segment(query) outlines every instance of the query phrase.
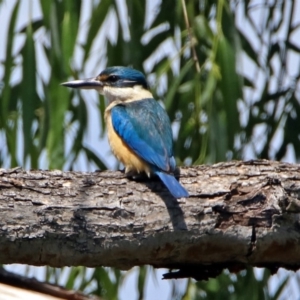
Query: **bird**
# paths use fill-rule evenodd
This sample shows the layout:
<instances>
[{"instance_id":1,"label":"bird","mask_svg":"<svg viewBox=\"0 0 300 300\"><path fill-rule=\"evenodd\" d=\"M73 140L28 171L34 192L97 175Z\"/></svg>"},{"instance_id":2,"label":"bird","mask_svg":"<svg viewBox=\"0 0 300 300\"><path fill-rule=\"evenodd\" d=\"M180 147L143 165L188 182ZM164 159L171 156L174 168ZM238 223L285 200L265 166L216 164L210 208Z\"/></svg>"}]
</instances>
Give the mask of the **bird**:
<instances>
[{"instance_id":1,"label":"bird","mask_svg":"<svg viewBox=\"0 0 300 300\"><path fill-rule=\"evenodd\" d=\"M80 80L75 80L62 83L61 85L67 87L81 89L93 89L97 91L107 99L107 105L104 116L107 128L108 138L111 149L115 156L125 166L125 173L129 176L145 172L149 178L152 174L156 174L168 189L174 198L189 197L189 193L177 180L174 176L174 172L176 168L176 163L173 152L173 142L171 125L170 120L165 110L153 97L145 77L143 73L130 67L120 66L106 67L97 77Z\"/></svg>"}]
</instances>

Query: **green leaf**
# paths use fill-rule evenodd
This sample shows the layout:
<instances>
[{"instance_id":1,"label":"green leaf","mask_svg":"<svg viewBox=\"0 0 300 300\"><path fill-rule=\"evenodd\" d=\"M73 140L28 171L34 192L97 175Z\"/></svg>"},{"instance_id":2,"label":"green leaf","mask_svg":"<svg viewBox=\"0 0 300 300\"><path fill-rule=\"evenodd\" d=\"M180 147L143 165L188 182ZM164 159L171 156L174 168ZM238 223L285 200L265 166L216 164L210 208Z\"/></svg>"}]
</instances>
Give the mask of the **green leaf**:
<instances>
[{"instance_id":1,"label":"green leaf","mask_svg":"<svg viewBox=\"0 0 300 300\"><path fill-rule=\"evenodd\" d=\"M23 129L24 143L24 150L23 159L25 164L26 157L30 156L31 162L33 168L38 168L38 158L36 154L35 148L33 144L32 131L32 126L35 119L35 109L39 108L40 102L36 92L36 57L32 26L30 22L27 27L26 34L26 39L25 44L21 52L23 59L23 68L21 86L21 93Z\"/></svg>"},{"instance_id":2,"label":"green leaf","mask_svg":"<svg viewBox=\"0 0 300 300\"><path fill-rule=\"evenodd\" d=\"M10 101L11 93L10 82L11 78L11 74L13 70L14 59L13 52L13 48L15 40L14 37L15 36L14 31L16 24L20 1L17 1L14 6L10 21L8 28L7 37L6 53L3 68L4 66L4 75L3 80L4 88L1 94L0 103L1 107L0 112L1 116L0 121L0 128L6 126L6 122L8 114L8 109Z\"/></svg>"},{"instance_id":3,"label":"green leaf","mask_svg":"<svg viewBox=\"0 0 300 300\"><path fill-rule=\"evenodd\" d=\"M139 294L138 299L144 299L144 290L146 279L147 271L145 266L140 266L138 270L138 282L137 286L138 292Z\"/></svg>"},{"instance_id":4,"label":"green leaf","mask_svg":"<svg viewBox=\"0 0 300 300\"><path fill-rule=\"evenodd\" d=\"M107 167L103 161L90 149L84 146L82 146L82 148L85 153L87 157L90 162L94 162L100 170L106 170L107 168Z\"/></svg>"},{"instance_id":5,"label":"green leaf","mask_svg":"<svg viewBox=\"0 0 300 300\"><path fill-rule=\"evenodd\" d=\"M226 114L223 125L227 127L227 133L229 145L229 149L233 149L235 133L237 133L240 129L240 125L238 116L237 101L243 98L242 89L242 82L241 77L237 74L236 69L236 54L232 46L228 42L225 37L222 36L219 40L218 44L217 57L217 62L220 68L221 78L219 84L222 94L224 111Z\"/></svg>"},{"instance_id":6,"label":"green leaf","mask_svg":"<svg viewBox=\"0 0 300 300\"><path fill-rule=\"evenodd\" d=\"M84 49L84 55L83 62L86 62L90 53L91 48L97 36L100 29L101 29L102 25L106 18L106 17L112 6L112 5L111 1L101 1L97 5L95 1L93 5L92 15L89 22L90 23L90 27L88 31L87 38L85 44L83 45Z\"/></svg>"},{"instance_id":7,"label":"green leaf","mask_svg":"<svg viewBox=\"0 0 300 300\"><path fill-rule=\"evenodd\" d=\"M192 68L194 62L191 60L190 59L180 71L179 75L175 78L173 80L170 87L169 88L164 101L166 108L167 111L175 100L175 93L177 92L180 85L183 79L186 75L188 71Z\"/></svg>"},{"instance_id":8,"label":"green leaf","mask_svg":"<svg viewBox=\"0 0 300 300\"><path fill-rule=\"evenodd\" d=\"M62 22L62 38L61 42L62 46L62 52L65 64L64 70L69 70L70 61L72 57L75 50L76 43L79 26L80 15L81 5L81 1L65 0L63 1L64 7L64 16Z\"/></svg>"}]
</instances>

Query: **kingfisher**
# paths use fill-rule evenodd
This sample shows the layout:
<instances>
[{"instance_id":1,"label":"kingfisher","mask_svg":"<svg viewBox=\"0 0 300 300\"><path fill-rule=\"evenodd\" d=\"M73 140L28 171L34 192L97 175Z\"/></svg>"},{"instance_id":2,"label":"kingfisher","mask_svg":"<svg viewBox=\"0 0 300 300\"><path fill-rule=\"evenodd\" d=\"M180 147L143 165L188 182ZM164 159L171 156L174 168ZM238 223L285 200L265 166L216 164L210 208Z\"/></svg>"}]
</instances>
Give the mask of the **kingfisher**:
<instances>
[{"instance_id":1,"label":"kingfisher","mask_svg":"<svg viewBox=\"0 0 300 300\"><path fill-rule=\"evenodd\" d=\"M64 86L72 88L87 89L94 89L107 98L107 107L105 111L105 121L107 125L108 138L112 151L116 157L125 167L125 173L129 176L145 172L149 177L154 174L157 175L175 198L189 197L189 195L185 188L178 182L174 175L176 164L173 152L173 144L171 124L167 113L155 99L150 91L149 86L143 73L130 67L118 66L105 68L97 77L87 79L70 81L61 84Z\"/></svg>"}]
</instances>

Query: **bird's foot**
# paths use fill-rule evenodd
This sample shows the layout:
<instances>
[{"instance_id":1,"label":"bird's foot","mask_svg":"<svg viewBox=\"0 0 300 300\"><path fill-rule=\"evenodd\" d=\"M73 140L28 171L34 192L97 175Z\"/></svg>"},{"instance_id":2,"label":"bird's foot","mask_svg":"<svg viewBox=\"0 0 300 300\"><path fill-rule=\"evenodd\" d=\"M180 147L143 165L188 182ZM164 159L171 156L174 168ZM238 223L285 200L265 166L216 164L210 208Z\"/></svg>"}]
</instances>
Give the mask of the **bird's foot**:
<instances>
[{"instance_id":1,"label":"bird's foot","mask_svg":"<svg viewBox=\"0 0 300 300\"><path fill-rule=\"evenodd\" d=\"M148 179L148 175L147 177L146 173L142 172L143 173L139 173L136 171L132 170L128 170L125 169L121 171L124 172L127 178L128 178L138 181L144 181Z\"/></svg>"}]
</instances>

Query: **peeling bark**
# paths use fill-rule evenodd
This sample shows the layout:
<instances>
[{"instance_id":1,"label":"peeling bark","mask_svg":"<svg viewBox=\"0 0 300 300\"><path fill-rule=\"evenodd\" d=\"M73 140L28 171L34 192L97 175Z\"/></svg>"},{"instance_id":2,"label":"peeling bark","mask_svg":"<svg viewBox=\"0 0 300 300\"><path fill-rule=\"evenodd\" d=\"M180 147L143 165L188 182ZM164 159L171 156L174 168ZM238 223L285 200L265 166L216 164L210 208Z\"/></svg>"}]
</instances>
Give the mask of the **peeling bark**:
<instances>
[{"instance_id":1,"label":"peeling bark","mask_svg":"<svg viewBox=\"0 0 300 300\"><path fill-rule=\"evenodd\" d=\"M181 169L180 181L190 193L190 198L178 200L174 199L160 181L154 179L135 181L127 179L123 173L109 171L89 173L53 171L24 171L20 169L4 170L0 168L0 263L21 263L33 265L47 265L55 267L82 265L89 267L108 266L126 269L136 266L148 264L158 268L181 269L176 273L167 274L165 278L193 277L199 279L217 275L224 268L236 271L249 266L270 267L274 272L280 267L295 270L300 267L300 166L284 163L261 160L245 162L236 161Z\"/></svg>"}]
</instances>

